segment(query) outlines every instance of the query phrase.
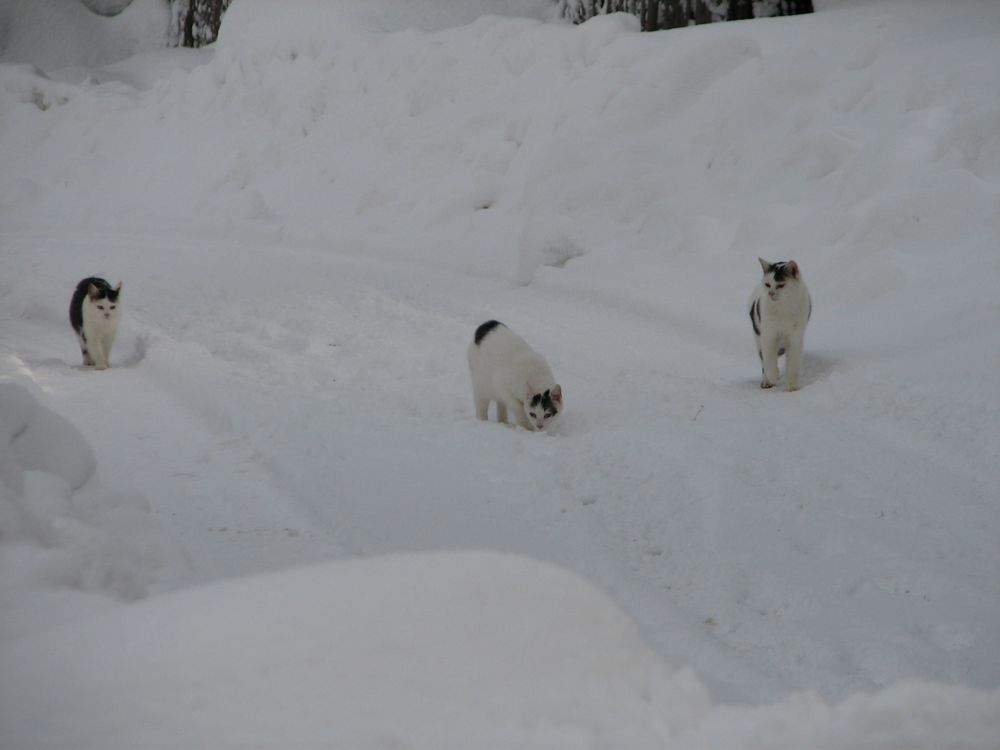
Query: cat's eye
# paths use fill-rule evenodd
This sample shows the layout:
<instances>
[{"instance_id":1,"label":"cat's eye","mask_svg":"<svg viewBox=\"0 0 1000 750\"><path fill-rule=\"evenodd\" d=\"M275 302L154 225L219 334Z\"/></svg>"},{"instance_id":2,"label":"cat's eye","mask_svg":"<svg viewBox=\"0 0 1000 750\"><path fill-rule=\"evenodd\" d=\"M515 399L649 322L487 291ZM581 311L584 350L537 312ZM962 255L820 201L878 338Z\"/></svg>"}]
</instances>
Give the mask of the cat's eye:
<instances>
[{"instance_id":1,"label":"cat's eye","mask_svg":"<svg viewBox=\"0 0 1000 750\"><path fill-rule=\"evenodd\" d=\"M97 305L97 307L98 309L103 311L105 309L103 305Z\"/></svg>"},{"instance_id":2,"label":"cat's eye","mask_svg":"<svg viewBox=\"0 0 1000 750\"><path fill-rule=\"evenodd\" d=\"M536 413L532 412L530 412L529 415L530 417L534 418L536 417Z\"/></svg>"},{"instance_id":3,"label":"cat's eye","mask_svg":"<svg viewBox=\"0 0 1000 750\"><path fill-rule=\"evenodd\" d=\"M771 284L769 282L765 282L765 287L769 289L771 288Z\"/></svg>"},{"instance_id":4,"label":"cat's eye","mask_svg":"<svg viewBox=\"0 0 1000 750\"><path fill-rule=\"evenodd\" d=\"M116 309L116 305L111 305L110 308L112 310Z\"/></svg>"},{"instance_id":5,"label":"cat's eye","mask_svg":"<svg viewBox=\"0 0 1000 750\"><path fill-rule=\"evenodd\" d=\"M775 285L779 288L779 289L784 287L786 285L783 283Z\"/></svg>"}]
</instances>

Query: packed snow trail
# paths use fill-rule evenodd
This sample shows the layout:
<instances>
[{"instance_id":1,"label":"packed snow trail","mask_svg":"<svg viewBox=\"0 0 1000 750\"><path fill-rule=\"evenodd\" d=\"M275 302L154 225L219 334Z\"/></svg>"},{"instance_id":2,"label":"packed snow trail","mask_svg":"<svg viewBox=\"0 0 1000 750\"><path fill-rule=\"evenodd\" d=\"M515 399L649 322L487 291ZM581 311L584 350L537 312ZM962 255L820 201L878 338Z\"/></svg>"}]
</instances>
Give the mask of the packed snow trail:
<instances>
[{"instance_id":1,"label":"packed snow trail","mask_svg":"<svg viewBox=\"0 0 1000 750\"><path fill-rule=\"evenodd\" d=\"M770 697L821 682L834 695L892 680L899 665L926 659L922 668L955 680L988 682L989 661L951 658L953 643L990 638L950 619L955 611L967 612L991 585L980 564L993 544L982 471L940 454L930 437L923 446L886 412L873 422L871 401L850 399L858 380L814 339L801 394L765 393L759 390L748 335L725 354L726 331L679 315L668 306L602 294L563 294L557 280L525 287L461 271L312 248L138 236L69 236L43 234L7 236L6 245L34 271L16 295L32 301L18 358L53 408L84 428L108 486L146 494L165 536L180 546L185 563L158 570L153 591L308 562L402 551L489 548L555 561L594 580L636 618L646 639L676 664L698 663L710 685L725 698ZM536 435L474 420L463 352L476 324L492 314L507 320L544 348L567 392L567 411L554 435ZM111 373L92 373L76 366L73 337L52 299L73 246L96 246L125 282L124 319ZM871 611L906 618L913 636L906 640L870 631ZM942 569L936 557L960 537L962 553ZM938 508L907 499L931 495L950 498ZM41 247L61 247L44 260ZM993 606L982 602L984 624Z\"/></svg>"}]
</instances>

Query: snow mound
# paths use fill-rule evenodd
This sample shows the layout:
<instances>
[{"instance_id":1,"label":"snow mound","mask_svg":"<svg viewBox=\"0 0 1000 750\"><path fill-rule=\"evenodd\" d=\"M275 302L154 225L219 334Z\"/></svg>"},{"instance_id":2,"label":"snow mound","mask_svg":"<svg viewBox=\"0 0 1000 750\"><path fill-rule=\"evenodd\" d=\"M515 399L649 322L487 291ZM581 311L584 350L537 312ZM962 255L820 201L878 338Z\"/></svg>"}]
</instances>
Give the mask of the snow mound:
<instances>
[{"instance_id":1,"label":"snow mound","mask_svg":"<svg viewBox=\"0 0 1000 750\"><path fill-rule=\"evenodd\" d=\"M447 747L580 747L598 737L610 747L660 747L673 727L689 726L707 707L705 690L687 673L673 674L640 639L633 623L610 601L577 576L548 564L488 552L398 556L330 564L208 586L147 600L67 631L22 641L0 652L0 674L19 676L0 683L5 713L0 741L5 747L46 746L87 748L285 746L442 748Z\"/></svg>"},{"instance_id":2,"label":"snow mound","mask_svg":"<svg viewBox=\"0 0 1000 750\"><path fill-rule=\"evenodd\" d=\"M33 607L43 606L52 590L65 589L101 593L128 601L146 594L150 571L162 561L165 549L159 538L143 497L110 492L99 485L94 452L79 431L64 418L46 408L22 385L0 382L0 571L0 604L17 606L1 606L0 630L6 638L31 629Z\"/></svg>"},{"instance_id":3,"label":"snow mound","mask_svg":"<svg viewBox=\"0 0 1000 750\"><path fill-rule=\"evenodd\" d=\"M150 49L165 46L168 28L169 5L157 0L135 0L126 8L120 10L121 2L90 3L120 12L113 17L98 15L78 0L54 0L50 3L33 0L1 0L0 5L0 62L16 61L30 63L46 70L106 65Z\"/></svg>"},{"instance_id":4,"label":"snow mound","mask_svg":"<svg viewBox=\"0 0 1000 750\"><path fill-rule=\"evenodd\" d=\"M766 708L712 708L700 683L688 672L673 672L640 639L633 623L606 598L577 576L553 565L497 553L465 552L402 555L320 565L202 587L144 601L80 625L0 647L0 742L6 747L144 748L311 747L475 748L484 747L551 748L824 748L993 749L1000 732L1000 695L930 684L902 683L874 696L856 696L831 707L813 694L803 694Z\"/></svg>"}]
</instances>

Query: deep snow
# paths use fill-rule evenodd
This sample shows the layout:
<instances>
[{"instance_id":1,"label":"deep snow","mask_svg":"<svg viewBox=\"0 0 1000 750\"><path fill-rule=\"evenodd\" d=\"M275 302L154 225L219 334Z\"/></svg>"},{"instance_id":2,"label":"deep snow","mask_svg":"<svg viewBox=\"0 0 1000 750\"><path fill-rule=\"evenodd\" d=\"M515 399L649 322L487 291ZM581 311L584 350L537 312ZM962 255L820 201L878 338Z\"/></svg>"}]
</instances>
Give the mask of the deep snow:
<instances>
[{"instance_id":1,"label":"deep snow","mask_svg":"<svg viewBox=\"0 0 1000 750\"><path fill-rule=\"evenodd\" d=\"M537 605L539 638L496 645L478 630L459 646L498 667L517 652L538 665L537 675L495 675L477 684L502 696L534 696L456 735L417 712L394 739L427 748L489 735L516 746L995 747L1000 728L1000 551L998 528L1000 210L1000 9L994 2L825 2L814 15L642 35L621 15L570 28L551 18L549 2L297 2L292 6L237 0L214 50L163 50L164 11L154 0L139 0L114 20L88 15L75 0L5 0L0 7L0 657L6 738L60 744L72 725L94 742L172 746L185 730L193 746L238 738L277 703L241 690L205 720L150 728L135 712L147 702L186 717L185 687L234 690L215 668L231 659L281 693L295 685L305 661L317 694L363 684L372 711L394 665L376 634L368 658L324 670L352 646L308 618L338 618L339 588L403 587L413 569L426 575L412 609L394 611L382 635L406 641L427 667L427 694L445 702L477 696L444 679L456 657L429 647L431 611L449 600L456 626L479 616L469 580L521 580L525 595L493 591L498 633ZM476 422L463 353L476 324L499 317L546 355L566 393L567 410L553 436ZM756 257L798 260L815 299L800 392L761 391L745 302L759 274ZM83 371L65 309L75 282L90 273L124 281L124 317L109 372ZM157 648L168 642L188 659L214 643L201 629L233 633L225 654L169 676ZM582 594L578 637L553 656L551 640L573 628L560 609L566 584ZM378 719L358 719L330 741L378 745ZM301 593L292 625L266 604L284 586ZM598 640L629 655L620 673L589 652ZM601 631L608 596L634 622ZM290 662L268 648L276 632L300 649ZM350 626L362 632L378 615L355 605ZM97 717L102 706L119 706L127 731ZM302 708L300 726L322 727L323 708ZM552 562L588 580L601 594L547 566L524 558ZM564 676L575 648L589 675ZM440 554L480 548L523 557ZM74 721L46 718L80 700ZM570 714L545 702L564 692ZM294 707L273 714L295 725Z\"/></svg>"}]
</instances>

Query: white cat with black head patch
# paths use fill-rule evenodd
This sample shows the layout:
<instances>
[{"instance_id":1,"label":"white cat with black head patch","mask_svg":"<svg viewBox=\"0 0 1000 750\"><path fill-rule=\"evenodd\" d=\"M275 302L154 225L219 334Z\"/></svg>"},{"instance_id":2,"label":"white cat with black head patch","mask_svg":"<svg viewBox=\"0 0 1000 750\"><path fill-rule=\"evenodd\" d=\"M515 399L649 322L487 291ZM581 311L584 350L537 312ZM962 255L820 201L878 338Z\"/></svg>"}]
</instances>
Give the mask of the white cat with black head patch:
<instances>
[{"instance_id":1,"label":"white cat with black head patch","mask_svg":"<svg viewBox=\"0 0 1000 750\"><path fill-rule=\"evenodd\" d=\"M556 383L544 357L532 349L522 338L498 321L489 320L478 327L468 350L468 359L477 418L487 421L490 402L496 402L497 421L507 423L509 415L523 427L530 430L543 430L550 426L563 408L562 388Z\"/></svg>"},{"instance_id":2,"label":"white cat with black head patch","mask_svg":"<svg viewBox=\"0 0 1000 750\"><path fill-rule=\"evenodd\" d=\"M88 277L79 282L72 297L69 313L71 324L79 338L84 366L92 366L99 370L108 369L111 346L114 340L121 311L120 294L122 286L121 282L113 289L105 279L95 277Z\"/></svg>"},{"instance_id":3,"label":"white cat with black head patch","mask_svg":"<svg viewBox=\"0 0 1000 750\"><path fill-rule=\"evenodd\" d=\"M786 387L790 392L798 389L798 376L802 357L805 329L811 315L811 300L808 290L801 277L800 269L794 260L772 263L759 258L763 273L762 280L750 299L749 312L762 369L761 388L772 388L779 380L778 356L784 354L786 358Z\"/></svg>"}]
</instances>

